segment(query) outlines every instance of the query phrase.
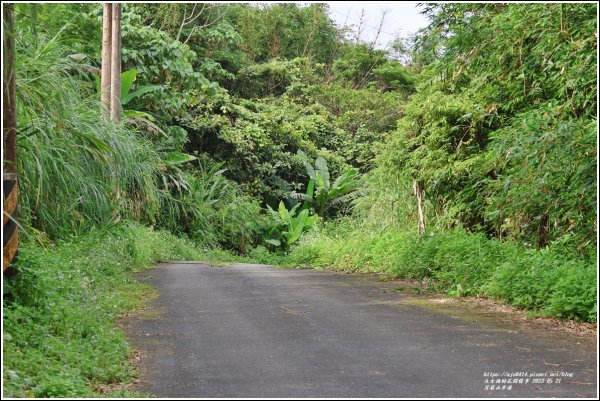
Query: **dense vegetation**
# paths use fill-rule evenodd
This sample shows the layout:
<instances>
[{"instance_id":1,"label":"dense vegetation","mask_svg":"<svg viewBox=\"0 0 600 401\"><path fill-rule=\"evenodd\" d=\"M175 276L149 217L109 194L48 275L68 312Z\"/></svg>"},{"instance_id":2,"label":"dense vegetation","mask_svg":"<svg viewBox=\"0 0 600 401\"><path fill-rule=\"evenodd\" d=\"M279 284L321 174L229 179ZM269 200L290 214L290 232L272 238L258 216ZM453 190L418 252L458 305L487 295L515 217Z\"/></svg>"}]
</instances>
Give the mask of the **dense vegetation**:
<instances>
[{"instance_id":1,"label":"dense vegetation","mask_svg":"<svg viewBox=\"0 0 600 401\"><path fill-rule=\"evenodd\" d=\"M596 4L442 4L422 6L431 23L408 42L396 42L394 54L349 39L330 21L326 5L164 4L123 4L123 79L132 85L122 94L123 120L118 126L101 120L96 69L100 66L102 10L98 4L17 4L15 37L17 52L18 142L21 201L19 210L24 242L15 278L6 283L4 305L5 395L86 396L98 385L125 380L132 374L124 361L128 352L122 335L113 328L115 314L135 305L137 294L127 273L167 258L202 258L210 250L284 266L384 272L392 276L419 280L425 287L457 295L485 295L544 315L596 322L597 139ZM422 195L423 222L420 228L416 191Z\"/></svg>"}]
</instances>

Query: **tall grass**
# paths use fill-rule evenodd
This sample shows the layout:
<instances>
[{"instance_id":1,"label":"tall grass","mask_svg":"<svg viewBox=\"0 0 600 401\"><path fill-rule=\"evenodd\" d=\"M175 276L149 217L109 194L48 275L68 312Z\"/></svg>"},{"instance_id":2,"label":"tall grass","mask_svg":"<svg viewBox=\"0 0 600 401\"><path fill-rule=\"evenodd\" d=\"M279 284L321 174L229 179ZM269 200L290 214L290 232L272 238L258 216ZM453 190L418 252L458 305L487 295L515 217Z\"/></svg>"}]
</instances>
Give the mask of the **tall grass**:
<instances>
[{"instance_id":1,"label":"tall grass","mask_svg":"<svg viewBox=\"0 0 600 401\"><path fill-rule=\"evenodd\" d=\"M125 216L139 220L153 222L161 205L170 196L157 187L156 178L160 162L159 155L147 140L127 126L102 122L99 101L93 90L92 81L69 56L69 51L61 43L60 33L52 38L38 32L34 38L29 30L24 29L16 32L17 68L18 135L17 139L21 197L20 214L26 225L45 232L50 238L58 238L68 234L78 233L94 225L107 223Z\"/></svg>"}]
</instances>

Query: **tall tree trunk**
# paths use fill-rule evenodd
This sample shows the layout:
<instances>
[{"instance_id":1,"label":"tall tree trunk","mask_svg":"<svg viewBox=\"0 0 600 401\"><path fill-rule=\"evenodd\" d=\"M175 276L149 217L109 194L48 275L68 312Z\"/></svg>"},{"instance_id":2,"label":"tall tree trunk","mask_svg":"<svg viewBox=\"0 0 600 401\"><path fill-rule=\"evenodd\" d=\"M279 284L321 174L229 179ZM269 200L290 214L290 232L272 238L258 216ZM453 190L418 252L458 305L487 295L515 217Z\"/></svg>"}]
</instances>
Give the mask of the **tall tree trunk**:
<instances>
[{"instance_id":1,"label":"tall tree trunk","mask_svg":"<svg viewBox=\"0 0 600 401\"><path fill-rule=\"evenodd\" d=\"M422 202L423 202L423 185L415 179L413 182L413 191L417 198L418 216L418 224L417 231L420 235L425 233L425 221Z\"/></svg>"},{"instance_id":2,"label":"tall tree trunk","mask_svg":"<svg viewBox=\"0 0 600 401\"><path fill-rule=\"evenodd\" d=\"M9 264L16 259L18 247L18 227L16 221L18 217L17 209L18 197L17 164L16 131L16 81L14 35L14 4L8 4L3 7L3 95L3 154L4 158L3 171L3 272L8 268Z\"/></svg>"},{"instance_id":3,"label":"tall tree trunk","mask_svg":"<svg viewBox=\"0 0 600 401\"><path fill-rule=\"evenodd\" d=\"M121 105L120 101L121 91L121 3L112 3L112 22L111 71L111 119L114 123L118 123L121 119Z\"/></svg>"},{"instance_id":4,"label":"tall tree trunk","mask_svg":"<svg viewBox=\"0 0 600 401\"><path fill-rule=\"evenodd\" d=\"M103 117L108 121L111 116L110 109L111 111L111 61L112 53L111 49L112 45L112 4L106 2L103 6L103 25L102 48L101 84L101 104Z\"/></svg>"}]
</instances>

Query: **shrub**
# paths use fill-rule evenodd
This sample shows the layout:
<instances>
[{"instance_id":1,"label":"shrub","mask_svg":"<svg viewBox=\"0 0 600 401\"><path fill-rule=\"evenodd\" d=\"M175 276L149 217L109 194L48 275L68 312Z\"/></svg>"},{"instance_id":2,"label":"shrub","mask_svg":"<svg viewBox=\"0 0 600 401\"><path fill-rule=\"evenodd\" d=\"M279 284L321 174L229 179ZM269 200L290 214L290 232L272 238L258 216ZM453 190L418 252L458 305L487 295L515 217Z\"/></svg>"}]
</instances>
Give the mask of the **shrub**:
<instances>
[{"instance_id":1,"label":"shrub","mask_svg":"<svg viewBox=\"0 0 600 401\"><path fill-rule=\"evenodd\" d=\"M482 289L485 294L519 307L536 310L543 314L578 320L591 321L596 322L596 269L583 260L573 259L546 249L541 250L529 250L507 261L499 266L490 280Z\"/></svg>"}]
</instances>

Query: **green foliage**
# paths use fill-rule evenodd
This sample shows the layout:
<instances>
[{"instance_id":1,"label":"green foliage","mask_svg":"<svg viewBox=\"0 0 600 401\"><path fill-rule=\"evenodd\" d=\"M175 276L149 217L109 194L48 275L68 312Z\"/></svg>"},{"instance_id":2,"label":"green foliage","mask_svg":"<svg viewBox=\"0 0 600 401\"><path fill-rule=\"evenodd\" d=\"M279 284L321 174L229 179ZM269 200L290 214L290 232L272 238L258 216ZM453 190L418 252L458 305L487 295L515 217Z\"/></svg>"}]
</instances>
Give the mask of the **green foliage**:
<instances>
[{"instance_id":1,"label":"green foliage","mask_svg":"<svg viewBox=\"0 0 600 401\"><path fill-rule=\"evenodd\" d=\"M121 105L125 106L132 100L145 94L154 91L159 90L162 86L154 85L143 85L138 87L131 93L131 89L137 77L137 69L133 69L125 71L121 74Z\"/></svg>"},{"instance_id":2,"label":"green foliage","mask_svg":"<svg viewBox=\"0 0 600 401\"><path fill-rule=\"evenodd\" d=\"M5 279L5 295L3 300L4 332L4 397L88 397L99 396L92 390L102 385L129 381L134 374L128 360L130 350L122 332L116 329L115 320L118 315L140 305L151 293L149 288L136 282L128 273L150 266L158 261L176 259L201 259L201 255L189 242L165 233L129 223L123 223L115 226L92 230L89 234L62 242L56 248L44 249L29 243L20 248L19 262L15 267L18 272L13 278Z\"/></svg>"},{"instance_id":3,"label":"green foliage","mask_svg":"<svg viewBox=\"0 0 600 401\"><path fill-rule=\"evenodd\" d=\"M337 81L345 82L349 85L355 88L366 86L373 78L372 72L376 68L383 65L387 62L384 51L379 50L375 50L365 44L352 45L348 44L342 50L342 55L336 59L333 65L333 69L334 75Z\"/></svg>"},{"instance_id":4,"label":"green foliage","mask_svg":"<svg viewBox=\"0 0 600 401\"><path fill-rule=\"evenodd\" d=\"M145 89L143 102L139 98L132 106L137 110L145 111L156 117L160 125L172 125L179 119L188 118L190 109L201 104L205 97L209 96L217 90L218 85L206 79L196 67L198 56L189 46L175 40L169 33L143 23L136 5L127 5L123 11L122 34L123 46L122 63L125 70L135 69L137 73L137 78L140 82L138 89L145 88L154 88L150 91Z\"/></svg>"},{"instance_id":5,"label":"green foliage","mask_svg":"<svg viewBox=\"0 0 600 401\"><path fill-rule=\"evenodd\" d=\"M368 44L346 44L341 48L341 53L334 63L332 67L335 80L355 89L369 86L375 84L380 90L387 91L394 90L402 93L406 95L412 93L415 81L414 77L397 61L388 59L386 51L371 48Z\"/></svg>"},{"instance_id":6,"label":"green foliage","mask_svg":"<svg viewBox=\"0 0 600 401\"><path fill-rule=\"evenodd\" d=\"M324 65L311 62L308 58L302 58L298 57L291 60L286 60L274 59L264 63L250 65L240 70L231 89L233 93L245 98L262 98L270 96L280 96L286 93L292 95L304 92L308 86L320 83L324 72Z\"/></svg>"},{"instance_id":7,"label":"green foliage","mask_svg":"<svg viewBox=\"0 0 600 401\"><path fill-rule=\"evenodd\" d=\"M190 89L198 89L208 84L207 80L199 73L194 70L193 64L198 56L186 45L174 40L167 32L161 31L153 27L142 24L141 17L132 10L126 10L123 14L122 28L123 52L123 65L125 70L137 68L139 78L145 82L157 84L167 84L177 90Z\"/></svg>"},{"instance_id":8,"label":"green foliage","mask_svg":"<svg viewBox=\"0 0 600 401\"><path fill-rule=\"evenodd\" d=\"M395 91L383 92L365 88L352 89L346 87L337 82L308 86L302 101L308 104L316 103L324 106L328 113L323 113L329 122L340 128L334 136L323 130L323 136L334 144L336 152L344 157L348 163L364 172L372 168L376 153L376 145L384 141L386 134L394 130L398 119L402 116L403 106L406 101L405 93ZM326 146L332 148L332 144L322 141Z\"/></svg>"},{"instance_id":9,"label":"green foliage","mask_svg":"<svg viewBox=\"0 0 600 401\"><path fill-rule=\"evenodd\" d=\"M300 203L288 210L282 200L278 205L278 210L274 211L270 206L267 206L272 217L272 221L266 229L265 242L276 247L282 246L286 249L298 240L302 234L304 229L309 229L317 222L318 215L309 215L309 210L305 208L300 208Z\"/></svg>"},{"instance_id":10,"label":"green foliage","mask_svg":"<svg viewBox=\"0 0 600 401\"><path fill-rule=\"evenodd\" d=\"M175 232L186 234L208 249L222 247L242 253L259 241L264 219L259 205L256 201L241 193L236 183L231 181L224 176L226 170L222 161L207 169L201 168L193 174L184 173L179 184L174 179L168 189L174 194L173 210L163 210L161 225Z\"/></svg>"},{"instance_id":11,"label":"green foliage","mask_svg":"<svg viewBox=\"0 0 600 401\"><path fill-rule=\"evenodd\" d=\"M550 244L584 257L593 249L595 226L593 212L596 208L596 88L596 59L593 53L596 5L546 5L439 4L425 7L433 23L421 34L425 43L437 48L421 49L429 64L421 74L422 83L405 108L405 114L377 161L383 175L403 176L405 182L418 181L425 190L425 210L429 224L441 228L463 227L499 238L510 238L542 248Z\"/></svg>"},{"instance_id":12,"label":"green foliage","mask_svg":"<svg viewBox=\"0 0 600 401\"><path fill-rule=\"evenodd\" d=\"M121 94L120 98L121 106L126 106L132 100L151 92L159 90L163 87L157 85L143 85L137 88L131 93L131 89L137 77L137 69L131 69L121 73ZM148 132L152 134L166 136L166 133L153 122L157 120L149 113L133 110L125 109L121 111L125 122L140 127ZM99 76L94 76L96 87L96 91L99 95L101 91L101 81Z\"/></svg>"},{"instance_id":13,"label":"green foliage","mask_svg":"<svg viewBox=\"0 0 600 401\"><path fill-rule=\"evenodd\" d=\"M539 247L554 243L563 247L563 251L582 253L594 247L596 227L593 223L596 213L597 198L595 193L597 156L595 150L597 143L596 121L591 119L572 119L560 118L555 108L547 110L533 110L516 116L509 125L493 133L489 158L496 160L496 179L490 180L484 188L487 193L486 216L504 236L532 242Z\"/></svg>"},{"instance_id":14,"label":"green foliage","mask_svg":"<svg viewBox=\"0 0 600 401\"><path fill-rule=\"evenodd\" d=\"M593 264L571 259L563 255L557 254L545 249L538 251L528 251L519 257L499 265L492 280L484 287L484 292L503 301L525 308L540 311L542 314L570 319L596 322L597 318L596 299L597 292L596 281L596 271Z\"/></svg>"},{"instance_id":15,"label":"green foliage","mask_svg":"<svg viewBox=\"0 0 600 401\"><path fill-rule=\"evenodd\" d=\"M426 191L426 197L432 203L428 220L437 222L442 227L457 225L473 228L483 224L481 216L483 200L477 197L481 195L480 183L485 177L490 168L481 155L488 141L486 135L489 126L494 123L494 116L490 116L465 96L449 95L437 91L433 92L424 91L415 95L406 106L404 118L400 122L398 129L390 138L379 159L379 164L382 169L391 171L404 177L409 181L416 180L422 183Z\"/></svg>"},{"instance_id":16,"label":"green foliage","mask_svg":"<svg viewBox=\"0 0 600 401\"><path fill-rule=\"evenodd\" d=\"M136 78L137 73L137 69L130 69L132 70L128 70L121 73L121 89L120 98L122 99L129 94L129 92Z\"/></svg>"},{"instance_id":17,"label":"green foliage","mask_svg":"<svg viewBox=\"0 0 600 401\"><path fill-rule=\"evenodd\" d=\"M319 63L329 62L333 56L338 33L328 16L327 4L312 4L308 6L300 6L296 4L267 4L258 6L238 5L230 10L230 17L236 29L244 39L240 44L242 49L250 59L256 62L264 62L274 58L292 59L296 57L308 57Z\"/></svg>"},{"instance_id":18,"label":"green foliage","mask_svg":"<svg viewBox=\"0 0 600 401\"><path fill-rule=\"evenodd\" d=\"M48 40L39 31L37 46L26 45L30 40L30 32L19 30L16 42L20 53L18 68L19 124L19 169L22 173L20 217L26 228L43 232L54 240L70 233L82 233L94 226L127 217L192 235L206 246L225 246L241 252L259 240L263 216L257 203L233 190L222 190L228 194L218 203L197 201L206 199L205 180L185 172L197 157L181 152L189 135L180 127L166 124L161 110L156 119L145 111L126 110L124 124L117 126L103 122L100 117L100 106L78 61L62 55L72 53L63 46L65 30ZM138 79L145 77L137 68L123 72L123 98L127 104L134 103L143 110L151 110L153 102L160 101L168 85L138 84ZM132 122L154 135L148 137L132 130ZM194 76L181 71L179 78L186 86ZM234 188L236 184L228 181L226 187Z\"/></svg>"},{"instance_id":19,"label":"green foliage","mask_svg":"<svg viewBox=\"0 0 600 401\"><path fill-rule=\"evenodd\" d=\"M413 92L415 81L415 77L408 72L399 62L388 62L373 69L372 73L376 79L379 89L386 91L394 91L407 94L411 94Z\"/></svg>"},{"instance_id":20,"label":"green foliage","mask_svg":"<svg viewBox=\"0 0 600 401\"><path fill-rule=\"evenodd\" d=\"M354 197L358 184L358 170L352 168L347 170L331 182L330 175L326 160L322 157L318 157L315 162L314 168L307 160L303 162L310 180L308 185L306 194L294 194L298 199L303 199L315 208L317 212L321 217L325 217L332 207L337 205L341 205ZM306 160L306 154L299 150L298 155Z\"/></svg>"},{"instance_id":21,"label":"green foliage","mask_svg":"<svg viewBox=\"0 0 600 401\"><path fill-rule=\"evenodd\" d=\"M99 62L102 37L101 20L102 8L90 3L64 4L21 3L15 5L15 30L27 34L31 44L38 46L40 41L44 41L44 37L54 37L58 32L62 32L61 42L71 50L71 54L75 53L85 55L85 61L92 64Z\"/></svg>"},{"instance_id":22,"label":"green foliage","mask_svg":"<svg viewBox=\"0 0 600 401\"><path fill-rule=\"evenodd\" d=\"M100 117L100 106L79 71L79 67L70 59L60 55L66 53L58 37L46 38L39 32L37 44L32 46L28 32L16 32L18 80L17 86L18 116L18 147L21 197L20 216L26 224L43 231L53 239L116 219L123 215L151 222L156 219L160 205L168 200L158 187L155 179L160 157L148 142L126 127L103 123Z\"/></svg>"},{"instance_id":23,"label":"green foliage","mask_svg":"<svg viewBox=\"0 0 600 401\"><path fill-rule=\"evenodd\" d=\"M303 107L299 104L283 99L265 102L238 101L225 94L219 94L208 101L197 117L184 123L184 127L192 133L186 146L188 153L209 154L215 161L228 161L228 177L243 185L247 192L261 197L265 202L274 206L291 191L300 189L306 183L302 161L295 152L300 148L312 156L320 155L326 158L332 170L337 172L348 167L343 158L334 153L335 145L320 142L321 138L336 141L330 135L344 135L335 126L319 115L320 110ZM317 147L316 143L323 146Z\"/></svg>"},{"instance_id":24,"label":"green foliage","mask_svg":"<svg viewBox=\"0 0 600 401\"><path fill-rule=\"evenodd\" d=\"M175 152L210 156L214 161L228 161L228 177L243 185L244 190L273 206L290 191L304 190L303 163L294 155L299 148L314 157L323 156L334 173L346 171L349 164L367 170L374 156L371 145L382 139L382 133L392 129L401 111L399 104L403 96L397 92L355 91L333 83L331 88L320 89L328 66L319 63L330 59L316 55L324 50L323 43L329 43L329 52L333 54L337 31L326 15L326 7L319 5L300 7L293 5L275 5L268 7L252 7L244 5L210 5L195 22L180 29L183 15L192 8L185 5L130 5L123 6L123 56L124 78L135 78L135 82L124 79L123 90L130 89L123 99L129 108L124 112L127 122L150 134L148 138L156 147L162 160ZM251 46L265 47L260 30L274 28L264 21L279 21L290 42L304 40L285 47L293 53L253 66ZM185 186L183 175L184 166L168 166L160 175L176 186ZM100 6L75 18L100 29ZM89 44L97 52L84 55L91 63L99 61L99 45ZM231 89L232 96L215 82L209 82L204 75L218 78L223 86ZM49 5L44 11L54 14L65 8L61 5ZM241 100L238 96L261 97L260 101ZM224 16L212 23L210 14L218 15ZM261 29L248 29L248 22ZM294 30L283 27L291 22Z\"/></svg>"},{"instance_id":25,"label":"green foliage","mask_svg":"<svg viewBox=\"0 0 600 401\"><path fill-rule=\"evenodd\" d=\"M450 90L477 93L487 101L497 103L503 112L514 113L523 109L536 108L548 101L559 101L565 113L577 116L596 115L596 78L594 72L597 62L594 52L596 45L595 33L597 4L570 4L536 5L516 4L506 5L484 4L441 4L426 8L432 20L427 34L440 37L445 54L433 63L432 68L446 79L445 86ZM498 35L498 30L502 30L503 35Z\"/></svg>"}]
</instances>

